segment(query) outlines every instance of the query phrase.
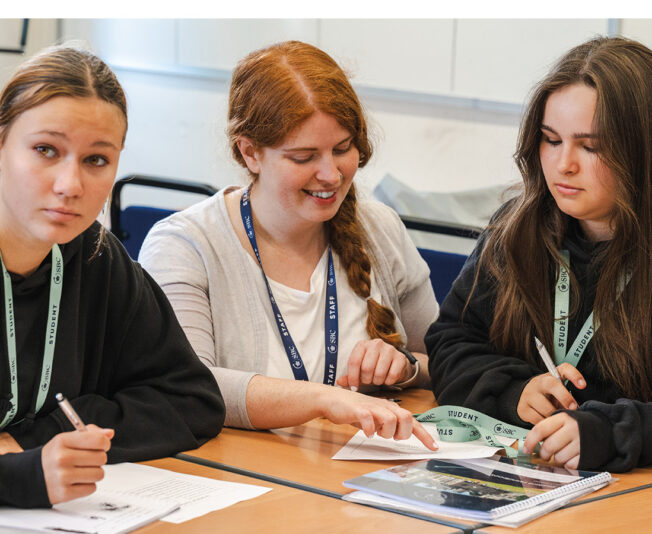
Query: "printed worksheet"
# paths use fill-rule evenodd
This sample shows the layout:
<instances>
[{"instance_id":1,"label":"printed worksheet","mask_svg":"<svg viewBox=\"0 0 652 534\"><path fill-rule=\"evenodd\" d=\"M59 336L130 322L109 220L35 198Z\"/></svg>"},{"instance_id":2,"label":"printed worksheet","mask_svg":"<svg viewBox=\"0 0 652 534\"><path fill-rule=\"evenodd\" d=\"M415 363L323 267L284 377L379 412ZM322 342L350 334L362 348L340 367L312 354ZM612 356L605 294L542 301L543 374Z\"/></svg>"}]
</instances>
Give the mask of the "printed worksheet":
<instances>
[{"instance_id":1,"label":"printed worksheet","mask_svg":"<svg viewBox=\"0 0 652 534\"><path fill-rule=\"evenodd\" d=\"M468 442L452 442L440 441L435 423L423 423L424 428L434 437L439 448L438 451L431 451L413 435L405 440L386 439L376 435L368 439L361 430L356 433L347 444L334 455L331 459L340 460L402 460L435 459L456 459L489 458L501 449L494 447L488 446L480 439ZM497 440L506 446L510 446L514 440L496 436Z\"/></svg>"}]
</instances>

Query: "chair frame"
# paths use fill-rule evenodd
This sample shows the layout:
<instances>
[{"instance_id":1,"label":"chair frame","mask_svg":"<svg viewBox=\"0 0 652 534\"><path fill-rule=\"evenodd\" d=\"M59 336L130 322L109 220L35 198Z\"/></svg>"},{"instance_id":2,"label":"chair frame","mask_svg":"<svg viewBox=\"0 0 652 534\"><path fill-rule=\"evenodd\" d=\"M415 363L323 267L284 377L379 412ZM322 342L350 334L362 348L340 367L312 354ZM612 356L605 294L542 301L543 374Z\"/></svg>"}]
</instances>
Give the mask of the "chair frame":
<instances>
[{"instance_id":1,"label":"chair frame","mask_svg":"<svg viewBox=\"0 0 652 534\"><path fill-rule=\"evenodd\" d=\"M186 181L177 179L157 177L145 175L132 174L119 179L114 185L111 198L110 215L111 230L122 242L129 237L128 233L122 229L120 222L122 209L121 198L122 189L127 185L137 185L201 194L211 196L218 191L214 186L205 183Z\"/></svg>"}]
</instances>

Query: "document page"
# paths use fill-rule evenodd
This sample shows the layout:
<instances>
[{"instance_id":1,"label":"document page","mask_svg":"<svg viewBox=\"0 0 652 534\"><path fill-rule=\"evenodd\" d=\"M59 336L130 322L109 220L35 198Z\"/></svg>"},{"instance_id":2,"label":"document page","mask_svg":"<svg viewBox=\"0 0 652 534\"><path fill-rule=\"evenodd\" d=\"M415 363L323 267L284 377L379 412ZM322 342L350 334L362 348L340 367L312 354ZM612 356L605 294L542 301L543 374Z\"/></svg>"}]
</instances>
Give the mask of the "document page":
<instances>
[{"instance_id":1,"label":"document page","mask_svg":"<svg viewBox=\"0 0 652 534\"><path fill-rule=\"evenodd\" d=\"M485 458L493 456L499 449L495 447L487 446L481 439L469 442L447 442L439 440L436 425L432 423L423 423L424 427L434 438L439 448L436 452L428 449L413 435L406 440L388 439L375 435L368 439L361 430L356 433L347 444L334 455L331 459L340 460L399 460L436 459L456 459ZM496 436L496 439L508 447L513 443L513 439L508 439Z\"/></svg>"},{"instance_id":2,"label":"document page","mask_svg":"<svg viewBox=\"0 0 652 534\"><path fill-rule=\"evenodd\" d=\"M241 501L257 497L272 490L266 487L222 481L191 475L183 474L138 464L125 463L105 466L105 477L98 485L100 490L123 493L129 495L153 497L177 502L181 506L178 510L162 518L163 521L178 523L197 517L212 511L221 509Z\"/></svg>"},{"instance_id":3,"label":"document page","mask_svg":"<svg viewBox=\"0 0 652 534\"><path fill-rule=\"evenodd\" d=\"M10 527L45 532L73 532L77 534L117 534L130 531L158 519L174 523L179 523L263 494L272 488L223 481L183 474L138 464L123 463L104 466L105 477L97 486L97 491L90 496L56 505L51 509L23 509L0 507L0 527Z\"/></svg>"}]
</instances>

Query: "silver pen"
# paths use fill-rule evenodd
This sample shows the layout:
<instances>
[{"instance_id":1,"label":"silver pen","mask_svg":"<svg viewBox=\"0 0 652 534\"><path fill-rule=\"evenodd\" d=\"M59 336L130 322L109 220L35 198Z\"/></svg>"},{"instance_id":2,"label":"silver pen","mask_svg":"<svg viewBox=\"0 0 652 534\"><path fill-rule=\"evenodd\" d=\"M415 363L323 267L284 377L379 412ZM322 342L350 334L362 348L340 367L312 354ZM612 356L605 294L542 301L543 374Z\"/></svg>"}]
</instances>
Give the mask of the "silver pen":
<instances>
[{"instance_id":1,"label":"silver pen","mask_svg":"<svg viewBox=\"0 0 652 534\"><path fill-rule=\"evenodd\" d=\"M86 431L86 427L81 419L67 399L61 393L57 393L55 397L60 407L69 420L76 430L81 431Z\"/></svg>"},{"instance_id":2,"label":"silver pen","mask_svg":"<svg viewBox=\"0 0 652 534\"><path fill-rule=\"evenodd\" d=\"M535 343L540 356L549 372L553 376L558 380L563 383L563 382L557 370L557 369L545 347L537 337L534 337Z\"/></svg>"}]
</instances>

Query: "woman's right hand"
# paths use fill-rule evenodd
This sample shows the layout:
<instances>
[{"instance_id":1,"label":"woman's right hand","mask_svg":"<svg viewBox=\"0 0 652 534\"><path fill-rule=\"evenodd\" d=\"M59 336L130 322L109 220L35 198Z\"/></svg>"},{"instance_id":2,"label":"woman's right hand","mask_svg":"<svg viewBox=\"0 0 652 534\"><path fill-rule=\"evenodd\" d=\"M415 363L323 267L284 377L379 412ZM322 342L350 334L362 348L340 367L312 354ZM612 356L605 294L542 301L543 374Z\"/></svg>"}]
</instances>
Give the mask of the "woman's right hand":
<instances>
[{"instance_id":1,"label":"woman's right hand","mask_svg":"<svg viewBox=\"0 0 652 534\"><path fill-rule=\"evenodd\" d=\"M549 373L538 375L532 378L524 388L517 406L517 413L522 420L535 425L559 409L575 410L578 406L576 401L564 385L563 381L568 379L579 389L585 389L586 383L581 373L573 366L568 363L562 363L557 368L562 381L558 380Z\"/></svg>"},{"instance_id":2,"label":"woman's right hand","mask_svg":"<svg viewBox=\"0 0 652 534\"><path fill-rule=\"evenodd\" d=\"M104 474L102 467L107 461L107 452L110 448L112 438L114 434L114 430L100 428L94 425L87 425L85 431L77 431L60 433L51 439L42 449L41 459L48 497L52 505L89 495L95 491L97 482L103 478Z\"/></svg>"},{"instance_id":3,"label":"woman's right hand","mask_svg":"<svg viewBox=\"0 0 652 534\"><path fill-rule=\"evenodd\" d=\"M320 393L320 401L322 416L337 424L347 423L361 428L367 437L371 437L375 433L382 437L403 440L409 438L413 433L429 450L437 450L437 446L433 438L418 421L414 418L410 412L400 407L394 402L331 386L325 386Z\"/></svg>"}]
</instances>

